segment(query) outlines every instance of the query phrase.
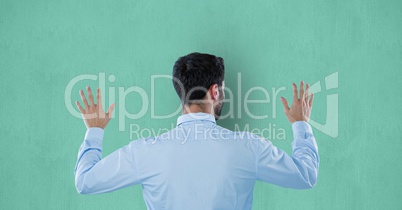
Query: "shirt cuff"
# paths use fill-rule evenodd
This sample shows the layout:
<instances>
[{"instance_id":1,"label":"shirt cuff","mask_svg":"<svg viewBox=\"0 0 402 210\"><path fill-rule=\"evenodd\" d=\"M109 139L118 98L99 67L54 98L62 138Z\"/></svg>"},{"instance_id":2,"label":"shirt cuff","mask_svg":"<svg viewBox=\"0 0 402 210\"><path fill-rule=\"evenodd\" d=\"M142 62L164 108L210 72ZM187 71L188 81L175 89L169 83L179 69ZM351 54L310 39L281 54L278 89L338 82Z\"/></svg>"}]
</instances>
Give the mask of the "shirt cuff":
<instances>
[{"instance_id":1,"label":"shirt cuff","mask_svg":"<svg viewBox=\"0 0 402 210\"><path fill-rule=\"evenodd\" d=\"M312 129L310 124L304 121L297 121L293 123L292 126L294 138L296 138L300 137L304 139L308 137L307 136L306 134L310 134L311 135L313 134Z\"/></svg>"},{"instance_id":2,"label":"shirt cuff","mask_svg":"<svg viewBox=\"0 0 402 210\"><path fill-rule=\"evenodd\" d=\"M89 141L95 141L97 143L101 144L103 139L104 131L102 128L98 127L90 127L92 128L88 128L85 135L85 141L91 140Z\"/></svg>"}]
</instances>

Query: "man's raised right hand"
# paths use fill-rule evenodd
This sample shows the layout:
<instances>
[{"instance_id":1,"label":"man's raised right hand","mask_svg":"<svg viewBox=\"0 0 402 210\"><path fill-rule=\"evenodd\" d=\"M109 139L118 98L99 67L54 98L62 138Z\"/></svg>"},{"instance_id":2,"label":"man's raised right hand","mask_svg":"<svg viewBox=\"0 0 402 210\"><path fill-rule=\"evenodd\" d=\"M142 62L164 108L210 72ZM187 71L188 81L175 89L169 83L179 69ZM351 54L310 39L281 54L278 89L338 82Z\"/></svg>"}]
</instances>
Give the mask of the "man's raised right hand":
<instances>
[{"instance_id":1,"label":"man's raised right hand","mask_svg":"<svg viewBox=\"0 0 402 210\"><path fill-rule=\"evenodd\" d=\"M292 84L293 88L293 102L291 107L288 106L288 104L287 100L283 97L281 97L281 100L284 106L284 112L290 123L292 123L292 124L297 121L303 121L307 122L309 121L313 103L314 95L313 93L309 95L309 85L307 82L306 87L306 91L304 91L304 83L305 82L301 81L300 86L300 99L298 96L298 92L297 87L295 83Z\"/></svg>"}]
</instances>

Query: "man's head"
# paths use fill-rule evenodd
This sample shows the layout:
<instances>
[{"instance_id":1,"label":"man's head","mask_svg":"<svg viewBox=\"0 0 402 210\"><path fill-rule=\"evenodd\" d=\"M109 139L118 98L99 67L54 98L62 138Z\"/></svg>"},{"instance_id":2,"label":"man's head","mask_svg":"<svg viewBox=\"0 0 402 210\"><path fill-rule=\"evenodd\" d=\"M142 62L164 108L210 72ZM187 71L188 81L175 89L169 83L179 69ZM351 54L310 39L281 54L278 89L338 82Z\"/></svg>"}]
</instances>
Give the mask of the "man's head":
<instances>
[{"instance_id":1,"label":"man's head","mask_svg":"<svg viewBox=\"0 0 402 210\"><path fill-rule=\"evenodd\" d=\"M219 119L223 105L224 95L224 62L223 58L212 55L195 52L181 57L175 62L173 70L173 84L175 89L181 100L184 109L188 109L195 106L204 111L215 114L215 120Z\"/></svg>"}]
</instances>

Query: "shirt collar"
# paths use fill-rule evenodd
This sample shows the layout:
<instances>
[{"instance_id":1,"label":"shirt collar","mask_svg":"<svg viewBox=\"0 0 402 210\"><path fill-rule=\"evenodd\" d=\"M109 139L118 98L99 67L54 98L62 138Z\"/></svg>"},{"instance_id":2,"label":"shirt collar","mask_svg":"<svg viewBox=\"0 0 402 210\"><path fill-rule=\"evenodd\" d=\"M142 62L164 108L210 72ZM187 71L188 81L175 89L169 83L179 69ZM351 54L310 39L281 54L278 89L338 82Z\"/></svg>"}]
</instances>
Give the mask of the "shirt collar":
<instances>
[{"instance_id":1,"label":"shirt collar","mask_svg":"<svg viewBox=\"0 0 402 210\"><path fill-rule=\"evenodd\" d=\"M184 114L178 117L177 122L177 126L178 126L183 123L187 122L198 121L208 121L216 124L215 118L212 114L201 112L195 112L197 113L192 113Z\"/></svg>"}]
</instances>

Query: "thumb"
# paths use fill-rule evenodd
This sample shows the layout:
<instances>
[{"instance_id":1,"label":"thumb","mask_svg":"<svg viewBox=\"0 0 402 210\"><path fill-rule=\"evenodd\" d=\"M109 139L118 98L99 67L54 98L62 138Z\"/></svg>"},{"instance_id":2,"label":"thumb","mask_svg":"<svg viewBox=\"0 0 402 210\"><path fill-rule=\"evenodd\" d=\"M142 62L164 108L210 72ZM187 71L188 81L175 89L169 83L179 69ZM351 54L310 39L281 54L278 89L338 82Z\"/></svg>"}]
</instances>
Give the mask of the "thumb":
<instances>
[{"instance_id":1,"label":"thumb","mask_svg":"<svg viewBox=\"0 0 402 210\"><path fill-rule=\"evenodd\" d=\"M284 107L284 111L286 112L291 108L289 108L287 100L283 97L280 98L282 102Z\"/></svg>"}]
</instances>

